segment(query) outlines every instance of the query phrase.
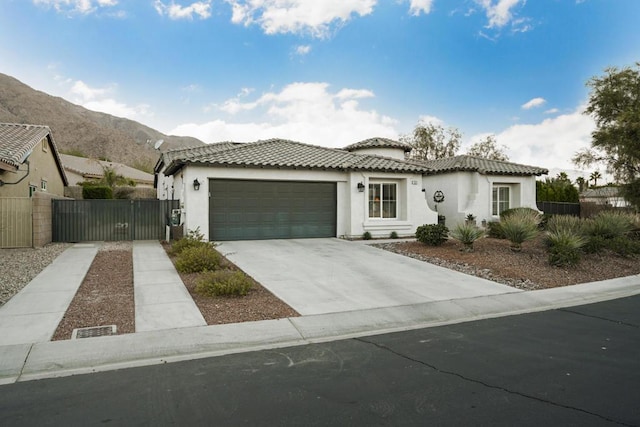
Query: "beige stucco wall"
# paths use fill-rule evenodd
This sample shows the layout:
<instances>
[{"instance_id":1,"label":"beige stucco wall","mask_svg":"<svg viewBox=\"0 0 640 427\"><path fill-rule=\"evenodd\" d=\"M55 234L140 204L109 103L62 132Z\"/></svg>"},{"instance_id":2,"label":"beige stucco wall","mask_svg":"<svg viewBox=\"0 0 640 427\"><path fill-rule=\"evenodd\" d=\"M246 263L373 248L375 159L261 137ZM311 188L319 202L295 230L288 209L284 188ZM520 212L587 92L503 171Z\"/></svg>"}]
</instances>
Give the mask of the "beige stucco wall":
<instances>
[{"instance_id":1,"label":"beige stucco wall","mask_svg":"<svg viewBox=\"0 0 640 427\"><path fill-rule=\"evenodd\" d=\"M5 185L0 187L0 197L29 197L29 185L35 186L38 192L43 191L41 188L41 181L46 181L47 188L46 193L60 196L64 196L64 183L57 166L55 160L49 141L48 136L45 140L46 151L43 150L43 144L41 143L36 146L28 159L30 166L29 175L21 182L15 185ZM6 182L16 182L26 174L27 168L27 164L22 164L18 172L14 172L0 171L0 179Z\"/></svg>"}]
</instances>

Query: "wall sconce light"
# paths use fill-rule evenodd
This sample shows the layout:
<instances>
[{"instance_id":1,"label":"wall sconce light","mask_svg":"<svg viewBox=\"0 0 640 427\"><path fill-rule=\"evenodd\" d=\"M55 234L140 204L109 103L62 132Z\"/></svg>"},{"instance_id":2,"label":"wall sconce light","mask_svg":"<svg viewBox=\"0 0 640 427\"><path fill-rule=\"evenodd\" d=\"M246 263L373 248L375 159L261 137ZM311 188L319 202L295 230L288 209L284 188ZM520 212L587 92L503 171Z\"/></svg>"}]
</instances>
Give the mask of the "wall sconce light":
<instances>
[{"instance_id":1,"label":"wall sconce light","mask_svg":"<svg viewBox=\"0 0 640 427\"><path fill-rule=\"evenodd\" d=\"M193 184L194 190L197 191L199 190L201 184L200 183L197 178L195 180L194 178Z\"/></svg>"},{"instance_id":2,"label":"wall sconce light","mask_svg":"<svg viewBox=\"0 0 640 427\"><path fill-rule=\"evenodd\" d=\"M365 188L365 185L361 182L360 182L357 184L357 188L359 192L364 192Z\"/></svg>"}]
</instances>

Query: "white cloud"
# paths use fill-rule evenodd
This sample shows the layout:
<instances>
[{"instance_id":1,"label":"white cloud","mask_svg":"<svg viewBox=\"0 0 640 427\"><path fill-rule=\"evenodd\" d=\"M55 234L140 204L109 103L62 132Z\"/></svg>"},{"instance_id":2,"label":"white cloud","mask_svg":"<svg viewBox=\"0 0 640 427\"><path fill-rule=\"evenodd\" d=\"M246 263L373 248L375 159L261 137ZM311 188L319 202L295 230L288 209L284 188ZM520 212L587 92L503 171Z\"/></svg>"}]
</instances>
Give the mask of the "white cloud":
<instances>
[{"instance_id":1,"label":"white cloud","mask_svg":"<svg viewBox=\"0 0 640 427\"><path fill-rule=\"evenodd\" d=\"M555 114L559 112L559 109L557 108L552 108L550 109L549 109L545 111L544 110L544 114Z\"/></svg>"},{"instance_id":2,"label":"white cloud","mask_svg":"<svg viewBox=\"0 0 640 427\"><path fill-rule=\"evenodd\" d=\"M250 112L255 115L261 114L260 118L244 122L229 122L222 120L216 120L201 124L193 123L183 124L169 131L170 134L194 136L206 142L212 142L229 140L238 141L250 141L278 137L330 147L342 147L360 140L374 136L397 138L398 134L394 127L398 123L393 118L382 115L373 110L363 109L357 99L375 96L372 92L367 90L346 88L335 92L329 91L329 84L320 82L304 83L305 82L291 83L278 92L267 92L251 102L242 102L239 97L225 101L219 108L229 113Z\"/></svg>"},{"instance_id":3,"label":"white cloud","mask_svg":"<svg viewBox=\"0 0 640 427\"><path fill-rule=\"evenodd\" d=\"M426 15L430 13L432 8L433 0L410 0L410 9L409 13L414 16L419 16L422 12Z\"/></svg>"},{"instance_id":4,"label":"white cloud","mask_svg":"<svg viewBox=\"0 0 640 427\"><path fill-rule=\"evenodd\" d=\"M419 122L422 124L431 124L437 126L443 126L445 125L444 121L435 116L426 115L422 115L420 116L419 117Z\"/></svg>"},{"instance_id":5,"label":"white cloud","mask_svg":"<svg viewBox=\"0 0 640 427\"><path fill-rule=\"evenodd\" d=\"M519 4L524 4L526 0L476 0L476 2L485 12L488 19L487 28L501 28L508 24L514 17L512 9Z\"/></svg>"},{"instance_id":6,"label":"white cloud","mask_svg":"<svg viewBox=\"0 0 640 427\"><path fill-rule=\"evenodd\" d=\"M311 46L309 45L299 45L295 47L295 53L298 55L303 56L308 54L311 50Z\"/></svg>"},{"instance_id":7,"label":"white cloud","mask_svg":"<svg viewBox=\"0 0 640 427\"><path fill-rule=\"evenodd\" d=\"M539 97L537 97L530 100L521 106L522 109L528 110L534 108L540 107L546 103L546 99Z\"/></svg>"},{"instance_id":8,"label":"white cloud","mask_svg":"<svg viewBox=\"0 0 640 427\"><path fill-rule=\"evenodd\" d=\"M111 7L118 5L118 0L32 0L34 4L49 7L53 7L56 11L61 12L73 13L88 14L95 12L100 8Z\"/></svg>"},{"instance_id":9,"label":"white cloud","mask_svg":"<svg viewBox=\"0 0 640 427\"><path fill-rule=\"evenodd\" d=\"M293 33L308 33L315 37L323 38L329 36L334 28L349 21L353 15L365 16L372 12L378 0L242 0L224 0L232 6L232 23L248 25L256 24L260 26L266 34Z\"/></svg>"},{"instance_id":10,"label":"white cloud","mask_svg":"<svg viewBox=\"0 0 640 427\"><path fill-rule=\"evenodd\" d=\"M70 79L65 79L62 84L71 85L69 91L70 97L70 101L91 110L105 113L120 117L136 120L152 117L153 113L150 110L150 106L146 104L139 104L135 106L131 106L121 102L116 101L112 96L117 90L117 85L112 85L102 88L92 87L80 80L74 81Z\"/></svg>"},{"instance_id":11,"label":"white cloud","mask_svg":"<svg viewBox=\"0 0 640 427\"><path fill-rule=\"evenodd\" d=\"M591 117L582 113L585 107L580 107L574 112L547 119L537 124L516 124L496 134L496 139L499 144L503 144L508 147L508 155L511 161L548 168L561 168L570 169L575 168L571 160L575 153L581 149L590 147L591 141L591 133L595 128L595 123Z\"/></svg>"},{"instance_id":12,"label":"white cloud","mask_svg":"<svg viewBox=\"0 0 640 427\"><path fill-rule=\"evenodd\" d=\"M184 6L177 4L172 0L171 3L166 4L160 0L156 0L154 6L158 14L162 15L166 15L171 19L175 20L182 19L193 19L194 15L202 19L208 19L211 15L211 0L209 0L194 2L187 6Z\"/></svg>"}]
</instances>

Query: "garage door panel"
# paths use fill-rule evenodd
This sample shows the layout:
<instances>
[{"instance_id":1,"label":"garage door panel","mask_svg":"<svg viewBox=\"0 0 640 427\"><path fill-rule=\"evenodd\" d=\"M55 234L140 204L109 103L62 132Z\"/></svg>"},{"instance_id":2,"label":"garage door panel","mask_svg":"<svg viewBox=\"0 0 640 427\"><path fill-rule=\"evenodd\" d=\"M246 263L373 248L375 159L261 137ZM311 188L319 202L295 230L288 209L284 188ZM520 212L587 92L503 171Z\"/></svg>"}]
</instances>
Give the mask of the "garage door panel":
<instances>
[{"instance_id":1,"label":"garage door panel","mask_svg":"<svg viewBox=\"0 0 640 427\"><path fill-rule=\"evenodd\" d=\"M210 184L210 240L232 240L291 238L336 237L336 184L328 182L265 181L219 180L211 179Z\"/></svg>"}]
</instances>

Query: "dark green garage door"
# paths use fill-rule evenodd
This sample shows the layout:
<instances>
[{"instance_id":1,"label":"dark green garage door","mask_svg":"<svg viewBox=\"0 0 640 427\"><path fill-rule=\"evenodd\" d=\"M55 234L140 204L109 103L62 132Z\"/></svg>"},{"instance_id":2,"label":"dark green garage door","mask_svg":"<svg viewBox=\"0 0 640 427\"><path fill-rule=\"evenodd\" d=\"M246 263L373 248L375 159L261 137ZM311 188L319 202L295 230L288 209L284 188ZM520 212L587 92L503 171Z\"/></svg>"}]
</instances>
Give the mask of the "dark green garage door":
<instances>
[{"instance_id":1,"label":"dark green garage door","mask_svg":"<svg viewBox=\"0 0 640 427\"><path fill-rule=\"evenodd\" d=\"M210 240L214 241L330 237L336 237L336 183L328 182L263 181L247 180L222 180L210 179L210 194L209 211L210 217Z\"/></svg>"}]
</instances>

